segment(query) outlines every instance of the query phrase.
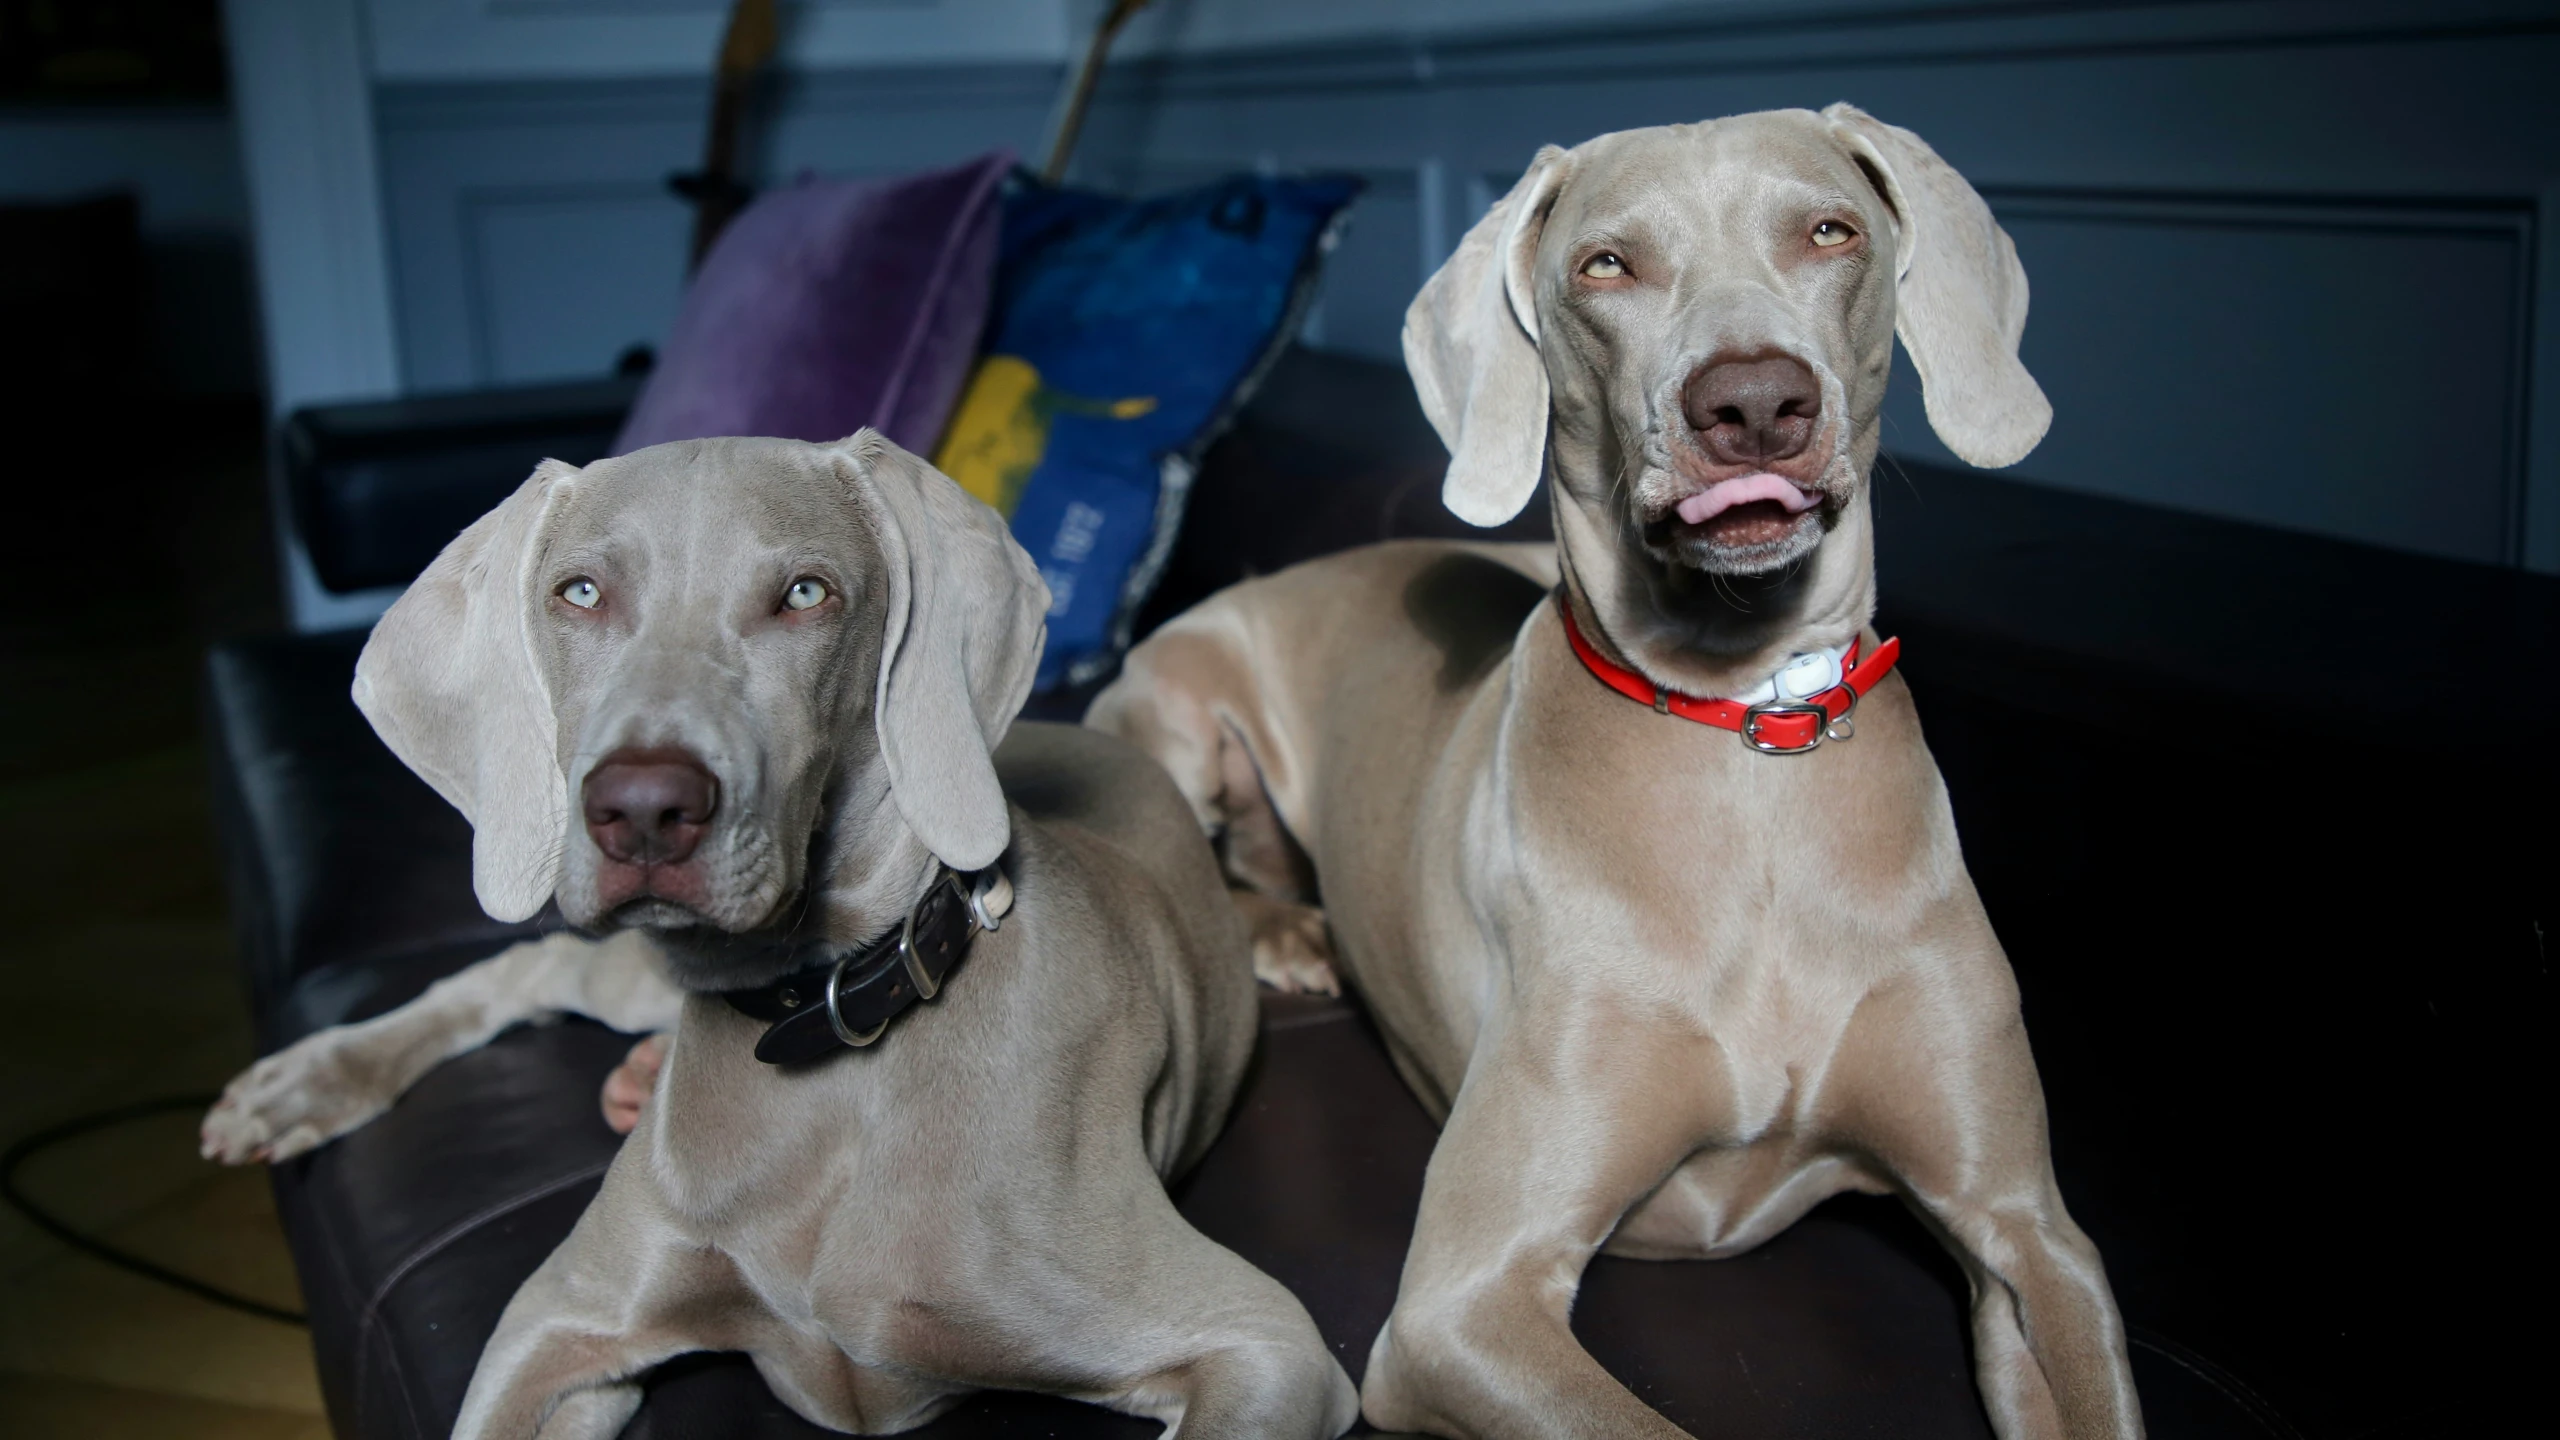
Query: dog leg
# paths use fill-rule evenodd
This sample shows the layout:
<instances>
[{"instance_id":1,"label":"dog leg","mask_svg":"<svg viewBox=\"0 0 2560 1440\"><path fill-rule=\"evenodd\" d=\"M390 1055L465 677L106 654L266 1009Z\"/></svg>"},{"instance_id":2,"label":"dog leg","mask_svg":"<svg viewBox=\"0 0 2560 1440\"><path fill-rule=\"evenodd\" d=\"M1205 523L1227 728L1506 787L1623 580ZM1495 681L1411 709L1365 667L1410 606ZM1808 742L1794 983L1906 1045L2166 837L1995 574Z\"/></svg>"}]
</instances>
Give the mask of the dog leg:
<instances>
[{"instance_id":1,"label":"dog leg","mask_svg":"<svg viewBox=\"0 0 2560 1440\"><path fill-rule=\"evenodd\" d=\"M1082 1400L1165 1423L1165 1440L1256 1437L1260 1440L1335 1440L1359 1418L1358 1394L1301 1303L1281 1284L1191 1227L1141 1161L1127 1190L1080 1210L1123 1217L1113 1254L1097 1254L1087 1239L1048 1257L1038 1273L1092 1277L1042 1294L1042 1287L1009 1286L1004 1296L1005 1328L1023 1327L1006 1345L1017 1372L1021 1355L1051 1355L1068 1369L1101 1378L1100 1385L1060 1388ZM1079 1349L1059 1355L1062 1341Z\"/></svg>"},{"instance_id":2,"label":"dog leg","mask_svg":"<svg viewBox=\"0 0 2560 1440\"><path fill-rule=\"evenodd\" d=\"M457 1440L613 1440L640 1406L645 1373L670 1358L699 1350L739 1348L753 1326L741 1324L738 1334L721 1333L721 1318L742 1319L754 1310L731 1263L719 1251L697 1243L665 1216L646 1183L647 1159L626 1148L577 1226L512 1297L472 1376L453 1435Z\"/></svg>"},{"instance_id":3,"label":"dog leg","mask_svg":"<svg viewBox=\"0 0 2560 1440\"><path fill-rule=\"evenodd\" d=\"M1882 1032L1942 1034L1923 1056L1879 1033L1870 1040L1852 1033L1841 1051L1871 1055L1849 1099L1850 1138L1891 1169L1904 1194L1961 1261L1972 1285L1976 1378L1994 1429L2005 1440L2138 1440L2144 1431L2120 1318L2098 1251L2067 1213L2051 1169L2043 1098L2024 1029L2011 1001L2002 1026L1994 1009L1992 1027L1933 1025L1883 1010L1859 1018Z\"/></svg>"},{"instance_id":4,"label":"dog leg","mask_svg":"<svg viewBox=\"0 0 2560 1440\"><path fill-rule=\"evenodd\" d=\"M654 1031L672 1027L682 995L665 977L645 934L633 930L597 942L564 932L519 944L437 982L409 1003L374 1019L325 1029L263 1059L231 1081L201 1126L201 1153L222 1163L277 1162L305 1152L379 1115L435 1064L484 1044L508 1026L564 1013L585 1014L619 1030Z\"/></svg>"},{"instance_id":5,"label":"dog leg","mask_svg":"<svg viewBox=\"0 0 2560 1440\"><path fill-rule=\"evenodd\" d=\"M1250 692L1251 679L1221 637L1172 632L1133 656L1124 675L1094 701L1085 723L1138 744L1170 772L1209 835L1249 935L1256 979L1283 993L1341 994L1329 930L1317 905L1313 865L1283 820L1244 726L1230 715L1234 699L1210 700L1219 685Z\"/></svg>"},{"instance_id":6,"label":"dog leg","mask_svg":"<svg viewBox=\"0 0 2560 1440\"><path fill-rule=\"evenodd\" d=\"M1431 1159L1412 1245L1393 1312L1373 1347L1362 1395L1365 1416L1381 1431L1417 1431L1467 1440L1588 1434L1676 1440L1683 1434L1609 1375L1572 1335L1568 1316L1583 1270L1629 1205L1657 1185L1697 1143L1685 1107L1666 1107L1661 1078L1680 1073L1595 1032L1637 1033L1622 1017L1594 1017L1585 1025L1560 1016L1541 1034L1535 1054L1522 1041L1488 1032ZM1576 1052L1608 1054L1608 1064L1565 1067Z\"/></svg>"}]
</instances>

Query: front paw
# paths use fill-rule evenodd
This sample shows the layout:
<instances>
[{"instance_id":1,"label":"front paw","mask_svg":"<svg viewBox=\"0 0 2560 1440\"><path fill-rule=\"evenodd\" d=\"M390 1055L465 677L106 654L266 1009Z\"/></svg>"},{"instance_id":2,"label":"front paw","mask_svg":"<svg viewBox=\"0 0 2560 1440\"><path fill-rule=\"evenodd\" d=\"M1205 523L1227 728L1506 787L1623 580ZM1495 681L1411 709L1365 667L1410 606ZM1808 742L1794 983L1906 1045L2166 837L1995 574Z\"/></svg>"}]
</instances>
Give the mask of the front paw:
<instances>
[{"instance_id":1,"label":"front paw","mask_svg":"<svg viewBox=\"0 0 2560 1440\"><path fill-rule=\"evenodd\" d=\"M1282 993L1312 993L1339 997L1342 988L1334 966L1330 933L1321 908L1274 899L1249 890L1239 889L1230 892L1248 927L1254 975L1262 983Z\"/></svg>"},{"instance_id":2,"label":"front paw","mask_svg":"<svg viewBox=\"0 0 2560 1440\"><path fill-rule=\"evenodd\" d=\"M636 1127L642 1109L655 1092L672 1035L668 1031L651 1035L636 1043L615 1071L608 1075L601 1098L602 1112L608 1128L618 1135L628 1135Z\"/></svg>"},{"instance_id":3,"label":"front paw","mask_svg":"<svg viewBox=\"0 0 2560 1440\"><path fill-rule=\"evenodd\" d=\"M200 1154L223 1164L275 1163L300 1155L370 1120L387 1108L392 1097L379 1095L348 1065L344 1045L330 1032L324 1032L259 1061L231 1081L200 1127Z\"/></svg>"}]
</instances>

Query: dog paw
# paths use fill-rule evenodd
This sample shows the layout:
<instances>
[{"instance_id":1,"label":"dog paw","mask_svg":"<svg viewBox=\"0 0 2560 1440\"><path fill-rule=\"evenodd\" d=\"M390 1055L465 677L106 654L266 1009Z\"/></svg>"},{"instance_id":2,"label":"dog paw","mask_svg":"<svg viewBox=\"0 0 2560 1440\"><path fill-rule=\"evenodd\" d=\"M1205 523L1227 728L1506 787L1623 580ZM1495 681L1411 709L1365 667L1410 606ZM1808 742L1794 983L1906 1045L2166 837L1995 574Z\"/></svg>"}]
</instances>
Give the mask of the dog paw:
<instances>
[{"instance_id":1,"label":"dog paw","mask_svg":"<svg viewBox=\"0 0 2560 1440\"><path fill-rule=\"evenodd\" d=\"M606 1080L600 1101L606 1125L617 1135L628 1135L636 1126L641 1110L654 1093L672 1035L662 1031L637 1042Z\"/></svg>"},{"instance_id":2,"label":"dog paw","mask_svg":"<svg viewBox=\"0 0 2560 1440\"><path fill-rule=\"evenodd\" d=\"M1241 889L1231 892L1249 931L1253 968L1257 980L1282 993L1310 993L1339 997L1342 987L1333 963L1333 948L1323 912L1319 908L1275 899Z\"/></svg>"},{"instance_id":3,"label":"dog paw","mask_svg":"<svg viewBox=\"0 0 2560 1440\"><path fill-rule=\"evenodd\" d=\"M374 1117L388 1106L360 1093L329 1034L321 1033L260 1061L231 1081L200 1126L200 1153L207 1159L230 1165L279 1162L307 1152Z\"/></svg>"}]
</instances>

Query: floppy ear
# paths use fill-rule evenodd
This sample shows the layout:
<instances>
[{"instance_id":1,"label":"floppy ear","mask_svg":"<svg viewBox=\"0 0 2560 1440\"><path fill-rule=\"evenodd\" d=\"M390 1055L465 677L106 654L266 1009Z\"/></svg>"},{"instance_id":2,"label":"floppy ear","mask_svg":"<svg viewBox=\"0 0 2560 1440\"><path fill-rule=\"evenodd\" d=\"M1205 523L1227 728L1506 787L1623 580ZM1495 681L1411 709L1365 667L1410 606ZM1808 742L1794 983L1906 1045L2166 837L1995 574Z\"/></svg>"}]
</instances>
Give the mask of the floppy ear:
<instances>
[{"instance_id":1,"label":"floppy ear","mask_svg":"<svg viewBox=\"0 0 2560 1440\"><path fill-rule=\"evenodd\" d=\"M2011 241L1972 186L1918 137L1843 102L1822 111L1844 145L1876 170L1899 225L1896 331L1919 372L1931 427L1956 455L1976 466L1996 468L2015 464L2033 450L2051 424L2051 406L2017 355L2028 310L2029 286Z\"/></svg>"},{"instance_id":2,"label":"floppy ear","mask_svg":"<svg viewBox=\"0 0 2560 1440\"><path fill-rule=\"evenodd\" d=\"M473 885L484 910L501 921L522 921L540 910L557 887L568 808L552 702L534 663L529 629L544 522L556 493L579 472L563 462L545 460L515 493L456 537L377 623L357 663L352 699L394 754L458 809L473 826Z\"/></svg>"},{"instance_id":3,"label":"floppy ear","mask_svg":"<svg viewBox=\"0 0 2560 1440\"><path fill-rule=\"evenodd\" d=\"M1549 386L1541 358L1532 269L1544 224L1570 164L1567 151L1551 145L1541 149L1521 179L1470 231L1409 307L1403 332L1403 351L1422 406L1452 456L1442 490L1445 506L1475 526L1498 526L1521 511L1541 478L1548 430Z\"/></svg>"},{"instance_id":4,"label":"floppy ear","mask_svg":"<svg viewBox=\"0 0 2560 1440\"><path fill-rule=\"evenodd\" d=\"M1012 537L1003 519L935 468L867 428L835 446L844 468L875 499L890 593L873 715L894 801L908 825L931 853L956 870L977 870L994 862L1009 842L1009 815L990 757L1029 694L1044 644L1049 594L1031 557Z\"/></svg>"}]
</instances>

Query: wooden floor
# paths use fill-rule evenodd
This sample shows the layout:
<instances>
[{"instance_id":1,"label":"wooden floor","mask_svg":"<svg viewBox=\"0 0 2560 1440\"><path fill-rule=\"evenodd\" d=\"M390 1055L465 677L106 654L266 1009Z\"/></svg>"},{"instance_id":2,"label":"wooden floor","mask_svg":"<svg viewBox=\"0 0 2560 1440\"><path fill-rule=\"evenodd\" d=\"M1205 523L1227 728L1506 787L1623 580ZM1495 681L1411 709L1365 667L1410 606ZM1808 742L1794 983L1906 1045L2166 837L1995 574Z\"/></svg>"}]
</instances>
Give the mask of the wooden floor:
<instances>
[{"instance_id":1,"label":"wooden floor","mask_svg":"<svg viewBox=\"0 0 2560 1440\"><path fill-rule=\"evenodd\" d=\"M252 1055L223 897L195 710L198 661L207 638L276 625L253 413L237 406L63 426L105 448L35 455L17 469L8 535L0 543L0 986L0 1142L107 1106L216 1089ZM327 1435L306 1335L300 1328L227 1310L86 1258L0 1209L0 1434L18 1440L194 1436L264 1440ZM172 1113L83 1139L31 1162L22 1179L40 1200L84 1228L169 1266L278 1305L300 1304L263 1172L222 1170L195 1157L193 1113Z\"/></svg>"}]
</instances>

